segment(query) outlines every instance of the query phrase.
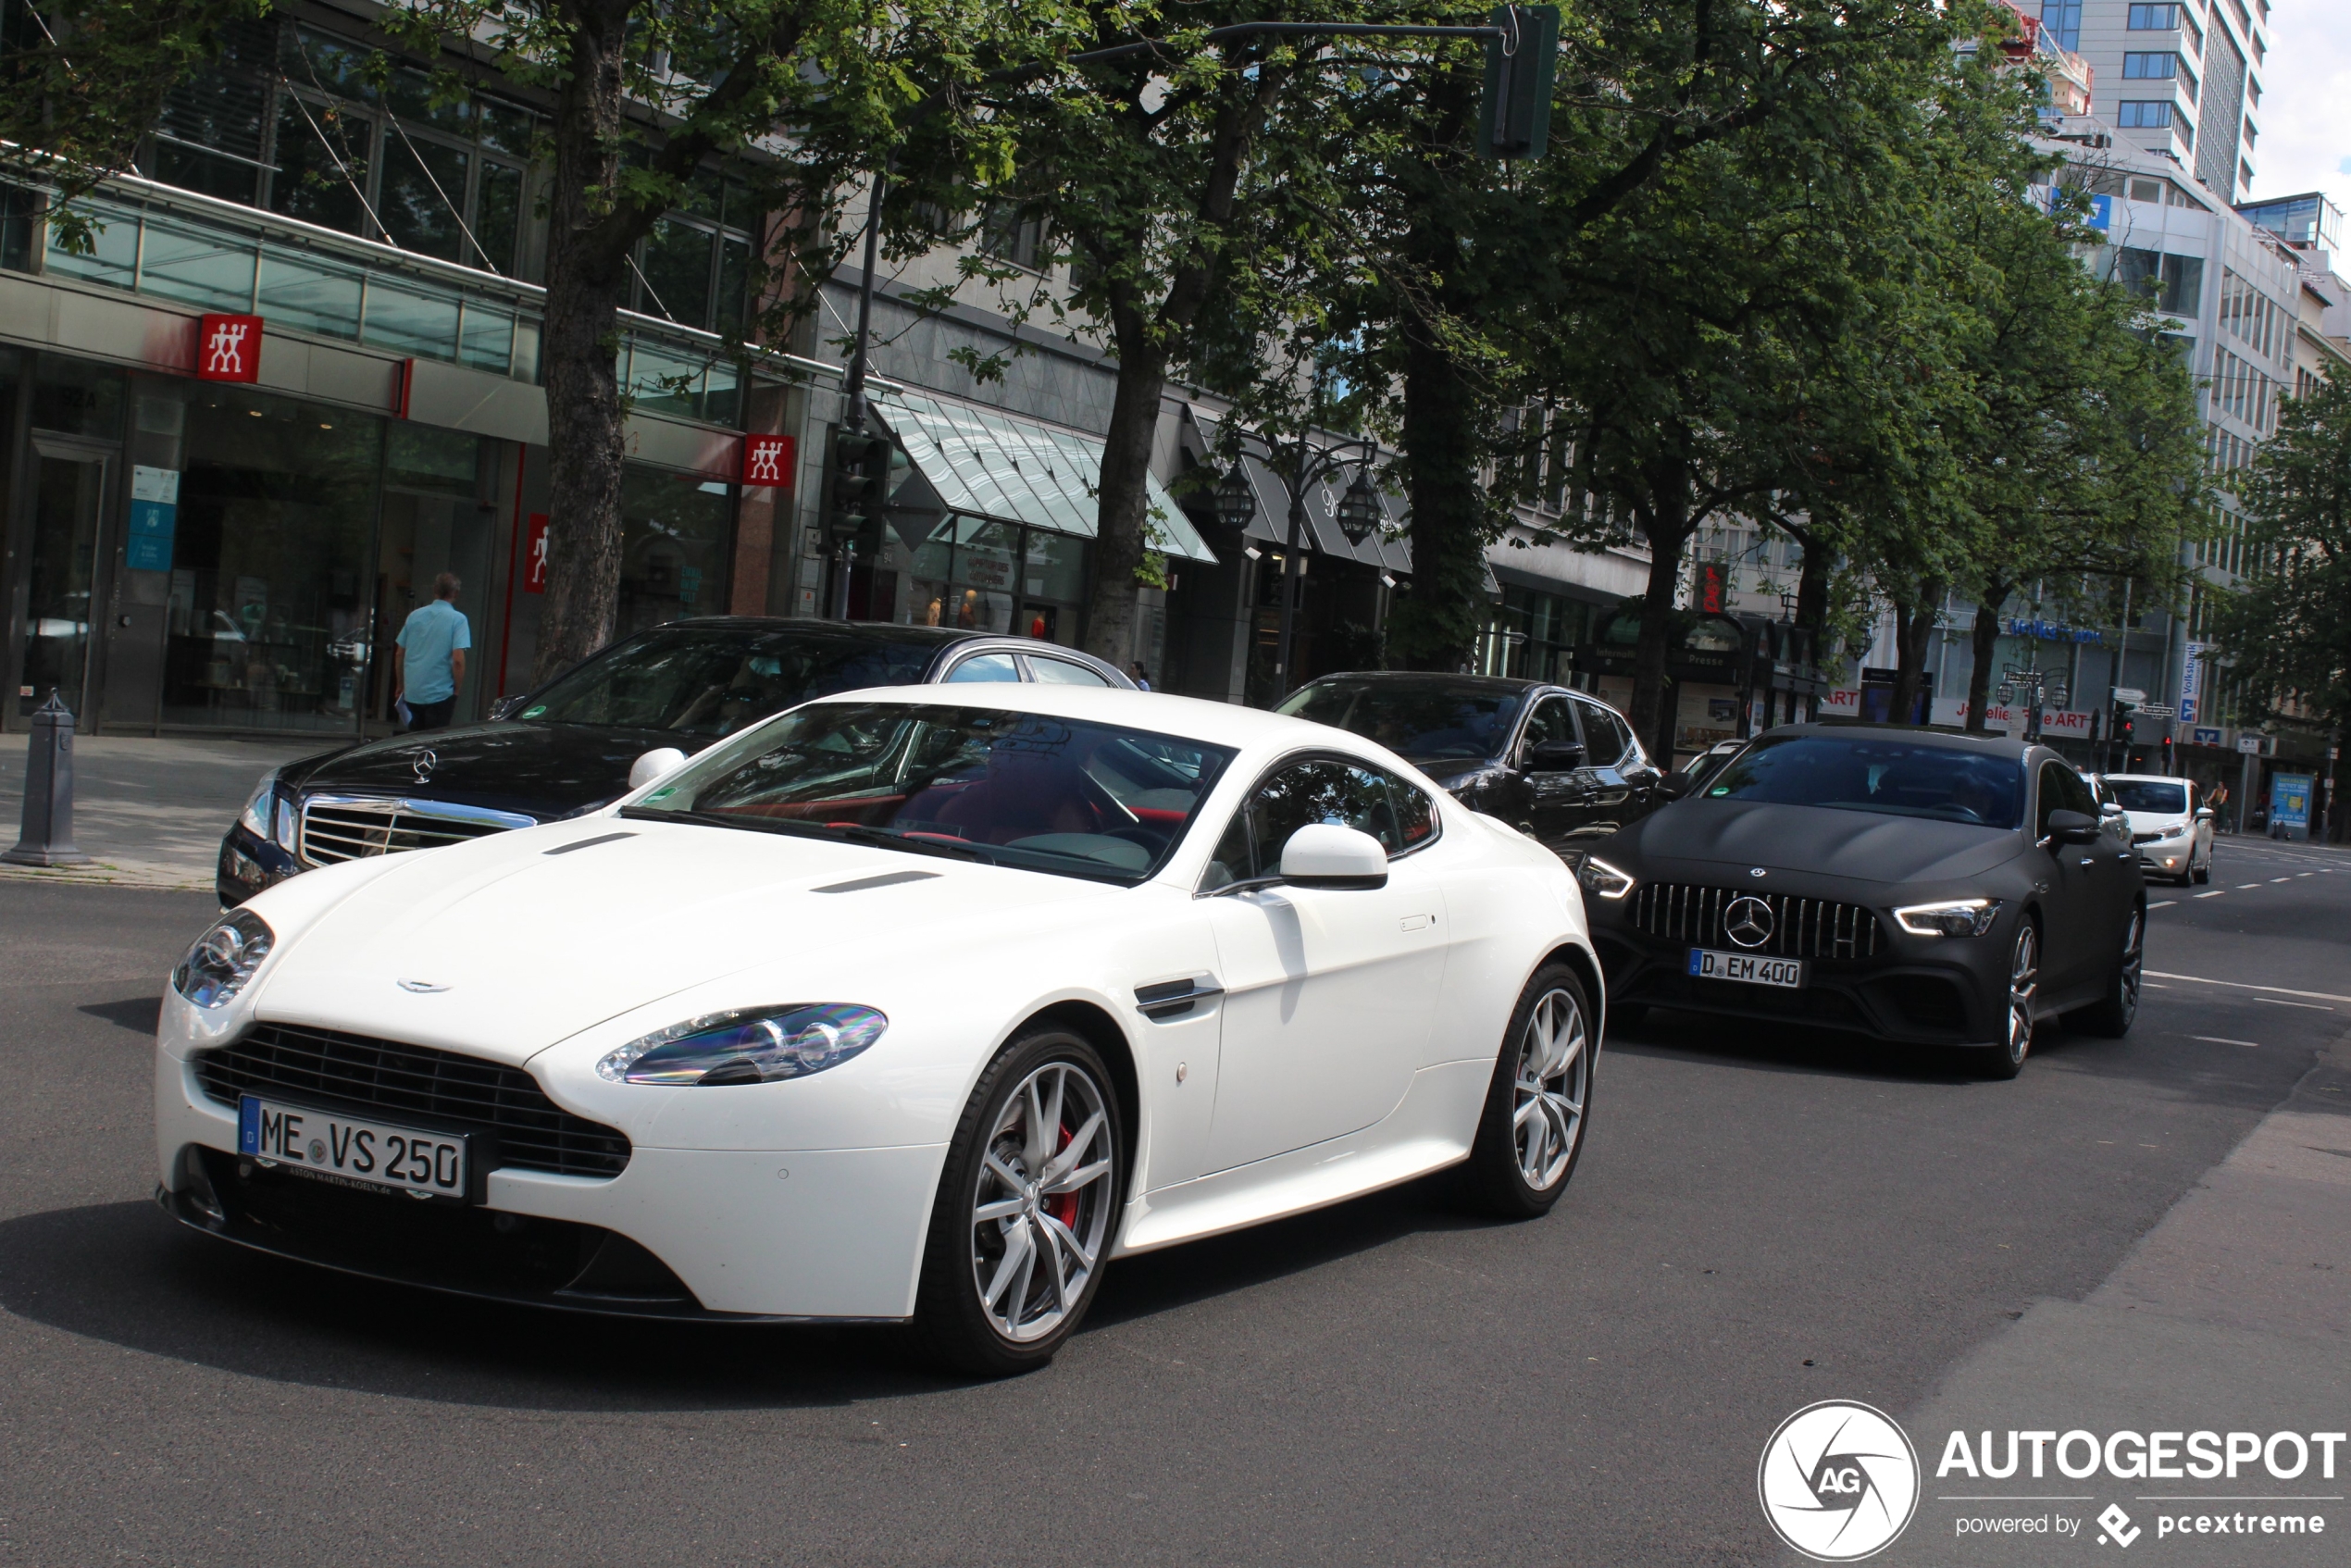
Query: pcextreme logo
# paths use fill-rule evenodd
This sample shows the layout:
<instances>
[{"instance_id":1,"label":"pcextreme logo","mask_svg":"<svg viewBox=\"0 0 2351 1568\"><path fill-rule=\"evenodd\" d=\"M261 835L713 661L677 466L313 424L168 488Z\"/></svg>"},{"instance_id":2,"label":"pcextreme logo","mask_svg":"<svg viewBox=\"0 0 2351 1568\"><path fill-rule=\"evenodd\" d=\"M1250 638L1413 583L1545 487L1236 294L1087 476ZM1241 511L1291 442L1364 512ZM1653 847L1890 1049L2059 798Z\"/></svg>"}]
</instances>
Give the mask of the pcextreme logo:
<instances>
[{"instance_id":1,"label":"pcextreme logo","mask_svg":"<svg viewBox=\"0 0 2351 1568\"><path fill-rule=\"evenodd\" d=\"M1915 1450L1902 1428L1883 1412L1858 1402L1827 1400L1804 1408L1782 1422L1764 1447L1758 1473L1759 1497L1768 1522L1789 1548L1818 1562L1845 1562L1870 1557L1897 1538L1911 1520L1919 1501L1921 1465Z\"/></svg>"}]
</instances>

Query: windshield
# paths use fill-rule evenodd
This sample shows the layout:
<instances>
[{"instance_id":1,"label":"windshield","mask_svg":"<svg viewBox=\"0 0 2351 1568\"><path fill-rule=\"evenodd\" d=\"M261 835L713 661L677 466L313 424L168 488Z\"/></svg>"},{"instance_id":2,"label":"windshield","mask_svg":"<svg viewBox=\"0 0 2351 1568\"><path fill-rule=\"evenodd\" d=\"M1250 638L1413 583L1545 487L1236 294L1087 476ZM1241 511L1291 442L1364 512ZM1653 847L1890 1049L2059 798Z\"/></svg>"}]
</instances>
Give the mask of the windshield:
<instances>
[{"instance_id":1,"label":"windshield","mask_svg":"<svg viewBox=\"0 0 2351 1568\"><path fill-rule=\"evenodd\" d=\"M2024 773L2017 759L1877 737L1802 734L1758 740L1731 762L1703 792L1706 799L1732 799L1926 817L2005 829L2016 828L2022 816Z\"/></svg>"},{"instance_id":2,"label":"windshield","mask_svg":"<svg viewBox=\"0 0 2351 1568\"><path fill-rule=\"evenodd\" d=\"M803 630L676 627L654 630L613 649L557 679L516 716L520 720L670 730L701 737L723 737L810 698L863 688L921 683L938 647L930 641L888 642L818 635Z\"/></svg>"},{"instance_id":3,"label":"windshield","mask_svg":"<svg viewBox=\"0 0 2351 1568\"><path fill-rule=\"evenodd\" d=\"M2165 815L2183 815L2188 810L2185 786L2180 783L2139 781L2108 778L2108 787L2115 800L2126 812Z\"/></svg>"},{"instance_id":4,"label":"windshield","mask_svg":"<svg viewBox=\"0 0 2351 1568\"><path fill-rule=\"evenodd\" d=\"M810 706L706 753L624 815L679 818L715 826L827 837L1129 883L1151 876L1182 837L1196 809L1235 753L1230 750L1107 724L976 707L854 702Z\"/></svg>"},{"instance_id":5,"label":"windshield","mask_svg":"<svg viewBox=\"0 0 2351 1568\"><path fill-rule=\"evenodd\" d=\"M1316 681L1279 703L1275 712L1350 730L1409 757L1482 760L1498 754L1507 744L1524 699L1523 692L1440 680L1424 681Z\"/></svg>"}]
</instances>

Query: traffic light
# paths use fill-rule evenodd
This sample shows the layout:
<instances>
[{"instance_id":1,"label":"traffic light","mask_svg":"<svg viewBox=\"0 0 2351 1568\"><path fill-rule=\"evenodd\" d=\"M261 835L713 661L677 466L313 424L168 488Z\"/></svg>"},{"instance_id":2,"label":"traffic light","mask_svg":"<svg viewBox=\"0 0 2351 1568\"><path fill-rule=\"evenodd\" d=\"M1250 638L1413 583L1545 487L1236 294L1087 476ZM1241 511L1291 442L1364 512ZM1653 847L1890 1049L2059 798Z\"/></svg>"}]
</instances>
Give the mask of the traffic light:
<instances>
[{"instance_id":1,"label":"traffic light","mask_svg":"<svg viewBox=\"0 0 2351 1568\"><path fill-rule=\"evenodd\" d=\"M2114 714L2113 737L2126 748L2132 743L2134 733L2134 709L2132 704L2117 701Z\"/></svg>"},{"instance_id":2,"label":"traffic light","mask_svg":"<svg viewBox=\"0 0 2351 1568\"><path fill-rule=\"evenodd\" d=\"M878 531L874 526L879 511L879 492L889 448L886 439L845 427L836 427L833 431L829 501L826 515L827 530L836 543L852 542L862 551L868 551Z\"/></svg>"},{"instance_id":3,"label":"traffic light","mask_svg":"<svg viewBox=\"0 0 2351 1568\"><path fill-rule=\"evenodd\" d=\"M1478 131L1478 149L1483 156L1503 159L1541 158L1546 149L1558 54L1559 9L1556 6L1505 6L1495 7L1489 24L1504 31L1504 38L1488 39Z\"/></svg>"}]
</instances>

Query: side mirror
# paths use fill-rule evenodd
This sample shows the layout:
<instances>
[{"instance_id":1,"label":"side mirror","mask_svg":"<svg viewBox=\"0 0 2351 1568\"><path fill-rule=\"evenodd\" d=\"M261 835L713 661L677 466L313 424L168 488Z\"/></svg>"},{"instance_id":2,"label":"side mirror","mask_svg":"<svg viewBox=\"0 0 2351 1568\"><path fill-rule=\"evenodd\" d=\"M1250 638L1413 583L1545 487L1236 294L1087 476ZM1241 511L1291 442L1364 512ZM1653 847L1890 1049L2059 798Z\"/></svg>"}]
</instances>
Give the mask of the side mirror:
<instances>
[{"instance_id":1,"label":"side mirror","mask_svg":"<svg viewBox=\"0 0 2351 1568\"><path fill-rule=\"evenodd\" d=\"M528 693L518 693L502 697L493 702L488 711L488 717L493 721L505 720L520 710L528 699Z\"/></svg>"},{"instance_id":2,"label":"side mirror","mask_svg":"<svg viewBox=\"0 0 2351 1568\"><path fill-rule=\"evenodd\" d=\"M2110 819L2125 815L2124 809L2116 802L2108 801L2101 803L2099 814L2102 818Z\"/></svg>"},{"instance_id":3,"label":"side mirror","mask_svg":"<svg viewBox=\"0 0 2351 1568\"><path fill-rule=\"evenodd\" d=\"M1679 771L1666 775L1659 783L1660 793L1668 801L1680 800L1695 792L1699 785L1692 774Z\"/></svg>"},{"instance_id":4,"label":"side mirror","mask_svg":"<svg viewBox=\"0 0 2351 1568\"><path fill-rule=\"evenodd\" d=\"M2199 807L2195 814L2195 820L2200 823L2208 823L2213 821L2216 815L2210 806Z\"/></svg>"},{"instance_id":5,"label":"side mirror","mask_svg":"<svg viewBox=\"0 0 2351 1568\"><path fill-rule=\"evenodd\" d=\"M1310 824L1296 830L1284 846L1279 871L1283 882L1303 888L1341 889L1377 889L1385 886L1388 877L1387 852L1376 839L1357 829L1332 824Z\"/></svg>"},{"instance_id":6,"label":"side mirror","mask_svg":"<svg viewBox=\"0 0 2351 1568\"><path fill-rule=\"evenodd\" d=\"M1527 753L1525 765L1528 771L1541 773L1572 771L1584 765L1586 755L1586 748L1578 742L1568 740L1551 740L1535 744Z\"/></svg>"},{"instance_id":7,"label":"side mirror","mask_svg":"<svg viewBox=\"0 0 2351 1568\"><path fill-rule=\"evenodd\" d=\"M2046 820L2047 836L2044 843L2085 844L2095 842L2100 831L2100 821L2085 814L2062 809L2050 812Z\"/></svg>"},{"instance_id":8,"label":"side mirror","mask_svg":"<svg viewBox=\"0 0 2351 1568\"><path fill-rule=\"evenodd\" d=\"M676 748L664 747L647 751L631 765L628 780L631 790L643 788L684 765L688 759L683 752Z\"/></svg>"}]
</instances>

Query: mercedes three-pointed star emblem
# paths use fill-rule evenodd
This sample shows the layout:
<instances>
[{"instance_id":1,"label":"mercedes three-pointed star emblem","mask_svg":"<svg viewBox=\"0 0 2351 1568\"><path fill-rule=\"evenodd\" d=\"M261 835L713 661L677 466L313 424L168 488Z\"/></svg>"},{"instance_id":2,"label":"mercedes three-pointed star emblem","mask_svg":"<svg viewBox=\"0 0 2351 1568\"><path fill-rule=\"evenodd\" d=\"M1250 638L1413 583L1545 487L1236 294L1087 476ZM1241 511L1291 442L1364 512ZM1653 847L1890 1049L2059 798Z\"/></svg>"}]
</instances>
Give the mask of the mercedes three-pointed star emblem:
<instances>
[{"instance_id":1,"label":"mercedes three-pointed star emblem","mask_svg":"<svg viewBox=\"0 0 2351 1568\"><path fill-rule=\"evenodd\" d=\"M430 748L421 748L412 754L411 765L415 779L419 783L428 782L438 765L438 756Z\"/></svg>"},{"instance_id":2,"label":"mercedes three-pointed star emblem","mask_svg":"<svg viewBox=\"0 0 2351 1568\"><path fill-rule=\"evenodd\" d=\"M1775 918L1771 905L1763 899L1749 894L1734 900L1723 912L1723 929L1728 940L1741 948L1749 949L1760 948L1770 940L1775 928Z\"/></svg>"}]
</instances>

